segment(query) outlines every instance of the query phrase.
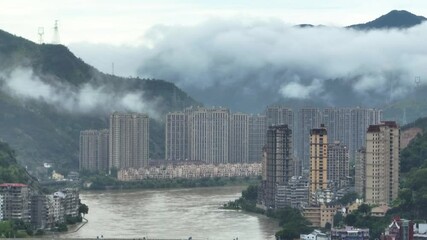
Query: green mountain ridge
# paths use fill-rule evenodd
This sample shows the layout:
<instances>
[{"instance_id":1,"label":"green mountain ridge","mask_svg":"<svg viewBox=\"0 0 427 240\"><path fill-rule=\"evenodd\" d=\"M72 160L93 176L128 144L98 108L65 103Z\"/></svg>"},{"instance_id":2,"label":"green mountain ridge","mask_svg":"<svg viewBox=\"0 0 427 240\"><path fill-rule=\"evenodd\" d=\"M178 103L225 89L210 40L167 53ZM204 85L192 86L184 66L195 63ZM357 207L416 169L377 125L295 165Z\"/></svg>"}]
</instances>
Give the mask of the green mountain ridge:
<instances>
[{"instance_id":1,"label":"green mountain ridge","mask_svg":"<svg viewBox=\"0 0 427 240\"><path fill-rule=\"evenodd\" d=\"M418 128L422 130L422 134L418 134L414 139L412 139L408 146L401 151L401 172L403 176L410 174L412 172L417 171L421 169L427 169L427 117L424 117L417 120L402 127L402 130L406 130L412 128Z\"/></svg>"},{"instance_id":2,"label":"green mountain ridge","mask_svg":"<svg viewBox=\"0 0 427 240\"><path fill-rule=\"evenodd\" d=\"M39 168L43 162L53 163L55 167L66 171L78 168L78 154L79 134L81 130L108 128L108 114L116 110L126 110L112 108L110 112L98 111L97 108L90 111L74 111L65 109L62 104L67 98L66 94L76 92L88 85L111 94L124 95L129 93L143 96L144 104L155 110L158 116L150 121L150 158L155 159L162 159L164 155L164 125L162 121L164 114L170 111L180 110L188 106L201 105L173 84L162 80L151 79L125 78L104 74L75 56L63 45L37 44L25 39L0 30L0 139L10 144L12 148L16 150L18 161L31 169ZM22 69L30 70L35 77L48 86L54 86L55 91L65 91L64 99L58 99L53 103L41 97L29 98L18 96L4 87L11 74ZM110 106L103 105L102 107L108 110ZM132 100L130 104L141 104ZM31 93L32 89L26 89Z\"/></svg>"},{"instance_id":3,"label":"green mountain ridge","mask_svg":"<svg viewBox=\"0 0 427 240\"><path fill-rule=\"evenodd\" d=\"M409 28L420 24L427 20L425 17L416 15L404 10L394 10L378 18L363 24L356 24L347 27L359 30L386 29L397 28Z\"/></svg>"}]
</instances>

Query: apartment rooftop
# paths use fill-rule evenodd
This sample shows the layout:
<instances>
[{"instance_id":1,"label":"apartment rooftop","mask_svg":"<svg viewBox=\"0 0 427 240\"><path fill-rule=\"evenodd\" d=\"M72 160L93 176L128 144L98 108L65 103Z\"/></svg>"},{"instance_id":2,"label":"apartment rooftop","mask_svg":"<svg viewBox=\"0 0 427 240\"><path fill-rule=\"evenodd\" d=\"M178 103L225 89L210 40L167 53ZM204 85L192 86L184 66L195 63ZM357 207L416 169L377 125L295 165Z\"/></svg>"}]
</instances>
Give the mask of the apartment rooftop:
<instances>
[{"instance_id":1,"label":"apartment rooftop","mask_svg":"<svg viewBox=\"0 0 427 240\"><path fill-rule=\"evenodd\" d=\"M4 184L0 184L0 187L27 187L27 186L26 184L18 183L2 183Z\"/></svg>"},{"instance_id":2,"label":"apartment rooftop","mask_svg":"<svg viewBox=\"0 0 427 240\"><path fill-rule=\"evenodd\" d=\"M380 127L385 126L387 126L391 128L398 128L398 126L396 122L394 121L382 121L380 124L372 125L371 124L368 128L368 132L372 133L373 132L380 132Z\"/></svg>"}]
</instances>

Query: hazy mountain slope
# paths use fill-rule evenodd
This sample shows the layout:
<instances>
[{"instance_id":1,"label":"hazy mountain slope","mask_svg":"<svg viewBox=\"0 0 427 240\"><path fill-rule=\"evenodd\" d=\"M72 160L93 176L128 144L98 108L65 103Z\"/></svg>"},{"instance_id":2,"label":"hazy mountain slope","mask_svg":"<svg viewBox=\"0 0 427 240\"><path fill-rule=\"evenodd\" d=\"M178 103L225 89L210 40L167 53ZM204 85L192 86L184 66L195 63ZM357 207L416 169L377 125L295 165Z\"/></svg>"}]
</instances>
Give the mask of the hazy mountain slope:
<instances>
[{"instance_id":1,"label":"hazy mountain slope","mask_svg":"<svg viewBox=\"0 0 427 240\"><path fill-rule=\"evenodd\" d=\"M365 23L348 26L348 28L351 28L359 30L385 29L396 28L409 28L418 25L427 20L427 18L420 16L415 15L407 11L401 10L394 10L372 21Z\"/></svg>"},{"instance_id":2,"label":"hazy mountain slope","mask_svg":"<svg viewBox=\"0 0 427 240\"><path fill-rule=\"evenodd\" d=\"M165 81L134 78L124 78L103 74L76 57L65 47L61 45L39 45L24 39L0 30L0 139L7 142L16 150L18 160L24 164L32 167L39 166L43 162L51 162L63 169L76 169L78 165L78 151L79 131L87 129L100 129L108 127L108 114L113 111L137 111L148 112L152 118L150 133L150 154L153 159L163 158L164 144L164 128L162 120L165 113L169 111L178 110L191 105L201 105L171 83Z\"/></svg>"}]
</instances>

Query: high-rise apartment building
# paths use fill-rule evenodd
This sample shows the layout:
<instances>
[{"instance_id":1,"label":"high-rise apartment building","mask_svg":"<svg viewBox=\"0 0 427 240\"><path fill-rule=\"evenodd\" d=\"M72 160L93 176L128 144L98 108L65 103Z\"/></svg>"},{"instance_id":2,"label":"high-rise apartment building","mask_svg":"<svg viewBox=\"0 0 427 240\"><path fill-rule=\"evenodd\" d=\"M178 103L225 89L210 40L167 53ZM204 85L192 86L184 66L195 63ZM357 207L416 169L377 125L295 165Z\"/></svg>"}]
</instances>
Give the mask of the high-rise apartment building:
<instances>
[{"instance_id":1,"label":"high-rise apartment building","mask_svg":"<svg viewBox=\"0 0 427 240\"><path fill-rule=\"evenodd\" d=\"M243 113L231 113L227 108L208 108L198 107L196 108L188 108L181 112L169 113L166 118L166 140L165 145L166 155L166 159L170 161L179 161L188 160L203 161L211 164L230 163L261 162L262 154L262 149L265 144L266 118L260 115L250 115Z\"/></svg>"},{"instance_id":2,"label":"high-rise apartment building","mask_svg":"<svg viewBox=\"0 0 427 240\"><path fill-rule=\"evenodd\" d=\"M318 190L323 191L328 189L328 139L327 130L322 123L321 128L315 128L310 131L310 167L310 195L315 194Z\"/></svg>"},{"instance_id":3,"label":"high-rise apartment building","mask_svg":"<svg viewBox=\"0 0 427 240\"><path fill-rule=\"evenodd\" d=\"M356 153L355 164L355 192L361 197L363 197L365 190L365 180L366 154L366 148L362 148Z\"/></svg>"},{"instance_id":4,"label":"high-rise apartment building","mask_svg":"<svg viewBox=\"0 0 427 240\"><path fill-rule=\"evenodd\" d=\"M97 151L98 155L97 168L98 171L107 171L109 167L109 130L107 129L103 129L98 132L98 144Z\"/></svg>"},{"instance_id":5,"label":"high-rise apartment building","mask_svg":"<svg viewBox=\"0 0 427 240\"><path fill-rule=\"evenodd\" d=\"M80 149L79 160L79 169L82 170L90 170L95 171L97 168L97 150L98 142L97 144L98 135L98 131L96 130L86 130L80 132L80 144L79 151Z\"/></svg>"},{"instance_id":6,"label":"high-rise apartment building","mask_svg":"<svg viewBox=\"0 0 427 240\"><path fill-rule=\"evenodd\" d=\"M230 116L230 123L229 128L230 126L229 141L229 163L243 163L248 162L249 146L249 115L242 113L231 113Z\"/></svg>"},{"instance_id":7,"label":"high-rise apartment building","mask_svg":"<svg viewBox=\"0 0 427 240\"><path fill-rule=\"evenodd\" d=\"M397 198L399 187L399 167L400 161L399 157L400 153L400 129L396 123L392 121L385 121L380 124L369 126L366 137L366 152L365 183L365 202L372 204L391 204L392 201Z\"/></svg>"},{"instance_id":8,"label":"high-rise apartment building","mask_svg":"<svg viewBox=\"0 0 427 240\"><path fill-rule=\"evenodd\" d=\"M351 122L350 126L351 132L351 138L349 143L344 142L349 148L350 159L355 159L356 154L359 149L365 147L366 141L366 135L368 127L371 125L379 124L382 120L382 116L383 114L382 110L378 109L373 109L353 108L351 111ZM336 139L339 140L341 139Z\"/></svg>"},{"instance_id":9,"label":"high-rise apartment building","mask_svg":"<svg viewBox=\"0 0 427 240\"><path fill-rule=\"evenodd\" d=\"M80 149L79 158L79 164L80 170L100 171L104 171L108 170L108 157L109 135L109 131L106 129L98 131L99 130L86 130L80 132L80 142L79 151Z\"/></svg>"},{"instance_id":10,"label":"high-rise apartment building","mask_svg":"<svg viewBox=\"0 0 427 240\"><path fill-rule=\"evenodd\" d=\"M352 108L324 108L322 114L322 122L325 126L328 132L328 141L333 144L335 141L339 141L344 145L348 147L351 141L352 136L351 125L352 124L351 120L351 116Z\"/></svg>"},{"instance_id":11,"label":"high-rise apartment building","mask_svg":"<svg viewBox=\"0 0 427 240\"><path fill-rule=\"evenodd\" d=\"M289 129L293 130L294 124L294 115L293 110L284 106L274 105L272 106L268 106L265 112L267 120L267 126L278 125L288 125Z\"/></svg>"},{"instance_id":12,"label":"high-rise apartment building","mask_svg":"<svg viewBox=\"0 0 427 240\"><path fill-rule=\"evenodd\" d=\"M351 108L327 108L322 110L322 123L324 123L328 131L328 138L330 142L339 141L348 147L350 159L354 159L357 151L362 147L365 146L366 131L369 125L380 123L382 116L382 111L377 109Z\"/></svg>"},{"instance_id":13,"label":"high-rise apartment building","mask_svg":"<svg viewBox=\"0 0 427 240\"><path fill-rule=\"evenodd\" d=\"M303 108L298 111L297 132L297 141L298 143L296 147L297 157L300 160L302 172L309 171L310 167L310 135L311 129L319 128L321 123L321 113L319 109L315 108Z\"/></svg>"},{"instance_id":14,"label":"high-rise apartment building","mask_svg":"<svg viewBox=\"0 0 427 240\"><path fill-rule=\"evenodd\" d=\"M292 130L286 125L278 125L276 126L270 126L267 131L267 142L265 150L266 152L265 164L266 168L266 178L264 193L265 193L264 200L265 206L275 208L276 190L278 185L287 185L293 174L292 141Z\"/></svg>"},{"instance_id":15,"label":"high-rise apartment building","mask_svg":"<svg viewBox=\"0 0 427 240\"><path fill-rule=\"evenodd\" d=\"M131 113L120 113L116 112L110 115L109 159L109 164L110 168L114 167L119 169L147 167L149 158L149 118L147 114Z\"/></svg>"},{"instance_id":16,"label":"high-rise apartment building","mask_svg":"<svg viewBox=\"0 0 427 240\"><path fill-rule=\"evenodd\" d=\"M248 158L249 162L260 162L262 159L263 152L263 148L266 143L266 131L267 129L266 116L262 115L250 115L248 120L249 130L249 134L248 139L249 143L248 149L249 147L248 154Z\"/></svg>"},{"instance_id":17,"label":"high-rise apartment building","mask_svg":"<svg viewBox=\"0 0 427 240\"><path fill-rule=\"evenodd\" d=\"M301 168L300 158L296 157L296 151L297 145L296 147L297 140L296 142L297 133L296 129L294 113L293 109L280 105L273 105L271 106L267 106L265 113L267 120L267 126L282 125L287 125L293 132L292 136L293 148L292 152L294 159L294 175L301 175L300 166Z\"/></svg>"},{"instance_id":18,"label":"high-rise apartment building","mask_svg":"<svg viewBox=\"0 0 427 240\"><path fill-rule=\"evenodd\" d=\"M327 159L327 179L331 186L336 189L340 189L349 185L349 154L347 146L338 141L336 141L328 144ZM329 140L329 129L328 131L328 142Z\"/></svg>"},{"instance_id":19,"label":"high-rise apartment building","mask_svg":"<svg viewBox=\"0 0 427 240\"><path fill-rule=\"evenodd\" d=\"M184 112L175 112L166 114L166 126L165 130L166 138L166 147L165 152L166 160L171 161L184 161L190 159L190 145L189 122L189 115Z\"/></svg>"},{"instance_id":20,"label":"high-rise apartment building","mask_svg":"<svg viewBox=\"0 0 427 240\"><path fill-rule=\"evenodd\" d=\"M230 113L228 109L224 108L196 108L190 112L190 138L191 160L198 160L213 164L228 163L229 153L229 123Z\"/></svg>"}]
</instances>

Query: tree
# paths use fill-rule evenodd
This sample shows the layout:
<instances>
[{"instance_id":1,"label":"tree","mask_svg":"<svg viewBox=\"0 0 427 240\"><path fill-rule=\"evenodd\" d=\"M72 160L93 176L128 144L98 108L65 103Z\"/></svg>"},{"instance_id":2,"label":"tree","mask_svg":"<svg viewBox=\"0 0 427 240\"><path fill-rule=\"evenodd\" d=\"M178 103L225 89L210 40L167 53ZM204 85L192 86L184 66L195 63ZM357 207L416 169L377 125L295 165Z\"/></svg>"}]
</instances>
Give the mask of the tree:
<instances>
[{"instance_id":1,"label":"tree","mask_svg":"<svg viewBox=\"0 0 427 240\"><path fill-rule=\"evenodd\" d=\"M353 212L352 214L348 214L345 219L345 224L349 226L354 226L357 221L357 217Z\"/></svg>"},{"instance_id":2,"label":"tree","mask_svg":"<svg viewBox=\"0 0 427 240\"><path fill-rule=\"evenodd\" d=\"M364 203L359 206L357 211L361 213L365 216L366 216L370 215L371 211L371 207L367 204Z\"/></svg>"},{"instance_id":3,"label":"tree","mask_svg":"<svg viewBox=\"0 0 427 240\"><path fill-rule=\"evenodd\" d=\"M250 185L247 189L242 192L242 197L247 200L251 201L255 201L257 200L258 192L258 186L254 185Z\"/></svg>"},{"instance_id":4,"label":"tree","mask_svg":"<svg viewBox=\"0 0 427 240\"><path fill-rule=\"evenodd\" d=\"M291 240L295 239L299 237L299 233L292 229L283 229L276 233L276 239Z\"/></svg>"},{"instance_id":5,"label":"tree","mask_svg":"<svg viewBox=\"0 0 427 240\"><path fill-rule=\"evenodd\" d=\"M13 227L11 222L9 221L1 221L0 224L0 237L4 237L8 238L9 237L13 237Z\"/></svg>"},{"instance_id":6,"label":"tree","mask_svg":"<svg viewBox=\"0 0 427 240\"><path fill-rule=\"evenodd\" d=\"M312 227L309 227L310 223L307 219L304 218L299 210L290 207L286 207L278 210L272 213L270 211L269 215L275 218L279 219L279 224L282 228L282 230L276 233L276 236L281 239L294 239L299 237L299 234L303 234L308 233L312 231Z\"/></svg>"},{"instance_id":7,"label":"tree","mask_svg":"<svg viewBox=\"0 0 427 240\"><path fill-rule=\"evenodd\" d=\"M86 214L88 214L88 210L89 210L88 206L85 204L80 204L79 209L78 207L79 214L83 214L83 216Z\"/></svg>"},{"instance_id":8,"label":"tree","mask_svg":"<svg viewBox=\"0 0 427 240\"><path fill-rule=\"evenodd\" d=\"M57 231L62 232L64 232L68 231L68 228L66 224L65 223L61 223L57 225Z\"/></svg>"},{"instance_id":9,"label":"tree","mask_svg":"<svg viewBox=\"0 0 427 240\"><path fill-rule=\"evenodd\" d=\"M334 226L339 227L343 225L344 223L344 217L340 211L339 211L334 215L333 222Z\"/></svg>"},{"instance_id":10,"label":"tree","mask_svg":"<svg viewBox=\"0 0 427 240\"><path fill-rule=\"evenodd\" d=\"M342 198L338 200L338 204L339 203L343 205L346 205L351 203L353 202L359 197L357 193L355 192L348 192L350 193L346 193Z\"/></svg>"},{"instance_id":11,"label":"tree","mask_svg":"<svg viewBox=\"0 0 427 240\"><path fill-rule=\"evenodd\" d=\"M327 222L325 225L325 229L327 230L331 230L332 225L330 224L332 223Z\"/></svg>"}]
</instances>

